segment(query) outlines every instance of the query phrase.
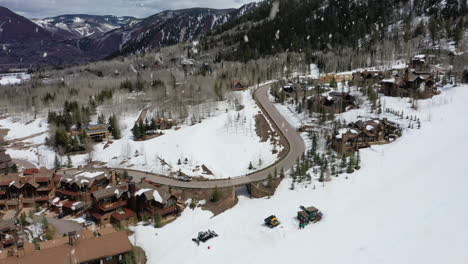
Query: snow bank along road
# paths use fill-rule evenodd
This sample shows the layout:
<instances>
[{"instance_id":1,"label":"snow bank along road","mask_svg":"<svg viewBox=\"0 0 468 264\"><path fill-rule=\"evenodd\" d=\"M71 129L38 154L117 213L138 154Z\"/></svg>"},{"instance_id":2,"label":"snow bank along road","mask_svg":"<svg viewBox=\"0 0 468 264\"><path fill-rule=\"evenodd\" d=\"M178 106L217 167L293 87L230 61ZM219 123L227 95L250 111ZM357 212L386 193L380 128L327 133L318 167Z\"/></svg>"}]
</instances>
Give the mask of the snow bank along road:
<instances>
[{"instance_id":1,"label":"snow bank along road","mask_svg":"<svg viewBox=\"0 0 468 264\"><path fill-rule=\"evenodd\" d=\"M257 88L254 94L255 99L265 115L272 121L278 134L285 139L288 145L288 152L284 157L274 164L266 168L244 176L235 177L230 179L225 179L202 181L182 182L170 177L140 171L128 170L130 176L137 180L145 177L149 180L164 185L183 188L202 189L207 189L217 187L221 187L239 186L267 179L269 173L274 174L275 166L279 172L282 168L286 171L295 165L297 159L305 152L305 145L300 135L286 120L275 107L273 103L269 99L268 92L271 85L264 85ZM117 171L122 171L125 169L114 169Z\"/></svg>"}]
</instances>

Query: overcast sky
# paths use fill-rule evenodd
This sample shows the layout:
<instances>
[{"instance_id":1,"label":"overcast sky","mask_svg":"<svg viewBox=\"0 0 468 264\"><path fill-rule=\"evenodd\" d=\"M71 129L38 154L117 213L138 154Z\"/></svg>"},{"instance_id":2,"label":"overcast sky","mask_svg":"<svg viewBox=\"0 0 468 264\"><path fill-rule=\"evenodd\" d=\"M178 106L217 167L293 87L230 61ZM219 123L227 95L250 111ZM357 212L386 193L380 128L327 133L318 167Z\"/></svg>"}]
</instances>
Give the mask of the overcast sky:
<instances>
[{"instance_id":1,"label":"overcast sky","mask_svg":"<svg viewBox=\"0 0 468 264\"><path fill-rule=\"evenodd\" d=\"M30 18L41 18L66 14L81 14L125 16L126 15L142 18L152 15L161 11L195 7L207 7L220 9L225 8L235 8L256 0L0 0L0 6L4 6L21 15Z\"/></svg>"}]
</instances>

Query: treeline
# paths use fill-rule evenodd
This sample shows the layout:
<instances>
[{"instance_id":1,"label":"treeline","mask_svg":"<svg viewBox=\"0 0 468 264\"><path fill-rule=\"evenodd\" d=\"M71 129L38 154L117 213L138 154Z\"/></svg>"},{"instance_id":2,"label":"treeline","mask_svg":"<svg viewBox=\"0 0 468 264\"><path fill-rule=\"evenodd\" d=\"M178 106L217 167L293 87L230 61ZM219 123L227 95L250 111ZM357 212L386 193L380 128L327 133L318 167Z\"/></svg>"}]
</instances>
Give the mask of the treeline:
<instances>
[{"instance_id":1,"label":"treeline","mask_svg":"<svg viewBox=\"0 0 468 264\"><path fill-rule=\"evenodd\" d=\"M436 0L417 0L413 1L405 0L376 1L334 0L327 1L317 0L304 0L298 1L281 0L277 1L266 1L258 8L247 15L222 26L216 33L220 34L244 23L257 21L250 29L234 31L233 33L201 39L204 47L211 47L220 38L224 47L230 47L237 43L239 47L222 50L218 56L219 60L245 61L283 52L305 52L307 60L313 60L315 51L338 51L343 48L351 48L357 53L375 53L376 45L385 39L391 40L396 43L424 35L427 28L434 42L442 36L459 41L463 36L463 30L467 28L466 14L468 9L466 1L449 0L443 2ZM430 18L427 26L423 21L416 27L412 26L413 21L416 16L426 16ZM279 2L279 11L274 19L269 19L269 12L274 2ZM402 21L403 31L395 27L397 21ZM391 25L394 30L389 30Z\"/></svg>"},{"instance_id":2,"label":"treeline","mask_svg":"<svg viewBox=\"0 0 468 264\"><path fill-rule=\"evenodd\" d=\"M142 139L148 133L146 132L154 131L160 129L162 129L160 123L159 125L155 118L153 118L149 120L147 118L143 123L143 120L138 120L140 121L133 126L132 131L134 138L135 139ZM159 119L157 120L163 120L161 119L157 118Z\"/></svg>"},{"instance_id":3,"label":"treeline","mask_svg":"<svg viewBox=\"0 0 468 264\"><path fill-rule=\"evenodd\" d=\"M92 104L89 106L80 105L77 101L68 102L70 101L65 101L63 109L61 113L50 111L48 113L48 123L56 126L57 127L63 127L66 131L70 130L73 126L79 129L89 124L91 116L96 112L95 104Z\"/></svg>"},{"instance_id":4,"label":"treeline","mask_svg":"<svg viewBox=\"0 0 468 264\"><path fill-rule=\"evenodd\" d=\"M49 138L46 138L46 145L53 147L63 154L68 153L82 151L86 150L89 140L84 129L89 123L92 115L95 114L96 109L93 105L89 106L80 105L78 102L74 101L73 102L65 101L62 112L49 111L48 116L48 123L54 126L55 129L51 129L51 133ZM71 129L74 128L77 132L72 136Z\"/></svg>"},{"instance_id":5,"label":"treeline","mask_svg":"<svg viewBox=\"0 0 468 264\"><path fill-rule=\"evenodd\" d=\"M81 105L75 101L72 102L66 101L63 108L62 112L48 111L48 122L52 127L49 137L46 138L45 143L47 145L53 147L59 152L63 154L90 150L92 143L86 132L86 126L89 125L92 115L96 114L96 106L92 102L89 106ZM108 128L114 139L120 139L121 135L119 124L117 117L114 114L107 119ZM98 118L98 122L102 124L106 124L106 120L105 116L101 114Z\"/></svg>"}]
</instances>

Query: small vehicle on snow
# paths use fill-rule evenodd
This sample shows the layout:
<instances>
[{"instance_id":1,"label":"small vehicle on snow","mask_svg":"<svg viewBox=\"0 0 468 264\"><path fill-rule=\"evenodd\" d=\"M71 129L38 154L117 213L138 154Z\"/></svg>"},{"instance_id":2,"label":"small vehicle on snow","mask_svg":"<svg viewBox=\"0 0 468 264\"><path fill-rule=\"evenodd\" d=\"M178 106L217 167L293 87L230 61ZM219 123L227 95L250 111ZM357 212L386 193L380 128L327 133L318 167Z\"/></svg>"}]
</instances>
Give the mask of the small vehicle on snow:
<instances>
[{"instance_id":1,"label":"small vehicle on snow","mask_svg":"<svg viewBox=\"0 0 468 264\"><path fill-rule=\"evenodd\" d=\"M197 238L192 238L192 242L193 241L198 245L201 243L199 242L203 242L203 243L210 239L219 236L214 231L210 230L209 230L205 232L202 232L204 231L199 232Z\"/></svg>"},{"instance_id":2,"label":"small vehicle on snow","mask_svg":"<svg viewBox=\"0 0 468 264\"><path fill-rule=\"evenodd\" d=\"M312 206L308 207L301 206L299 207L303 210L297 213L297 219L305 224L311 223L309 222L315 223L321 220L323 216L322 212L321 212L316 208Z\"/></svg>"},{"instance_id":3,"label":"small vehicle on snow","mask_svg":"<svg viewBox=\"0 0 468 264\"><path fill-rule=\"evenodd\" d=\"M279 225L280 223L275 215L272 215L264 219L265 225L266 225L271 228L273 228Z\"/></svg>"}]
</instances>

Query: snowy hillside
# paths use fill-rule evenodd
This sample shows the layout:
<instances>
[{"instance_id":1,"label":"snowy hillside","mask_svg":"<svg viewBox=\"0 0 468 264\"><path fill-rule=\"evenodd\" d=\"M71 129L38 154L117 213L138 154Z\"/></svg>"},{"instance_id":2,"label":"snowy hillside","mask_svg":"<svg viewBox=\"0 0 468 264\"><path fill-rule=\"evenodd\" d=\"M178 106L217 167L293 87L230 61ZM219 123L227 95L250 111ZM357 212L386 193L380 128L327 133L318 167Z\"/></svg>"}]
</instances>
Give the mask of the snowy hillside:
<instances>
[{"instance_id":1,"label":"snowy hillside","mask_svg":"<svg viewBox=\"0 0 468 264\"><path fill-rule=\"evenodd\" d=\"M48 18L32 20L33 22L47 30L54 33L61 30L71 33L77 38L86 37L93 35L101 35L115 29L132 25L140 21L133 17L100 16L76 14L78 15L65 15L54 17L48 17Z\"/></svg>"},{"instance_id":2,"label":"snowy hillside","mask_svg":"<svg viewBox=\"0 0 468 264\"><path fill-rule=\"evenodd\" d=\"M272 153L275 148L270 140L262 142L256 131L255 117L260 111L249 91L233 92L232 99L242 104L244 108L239 111L235 111L235 104L224 101L211 105L212 116L193 126L184 123L179 130L163 130L164 135L144 141L134 141L131 129L140 113L128 113L121 116L122 139L111 142L105 142L95 145L93 153L70 156L74 166L85 165L90 157L95 161L101 162L106 166L149 171L166 175L179 171L192 176L202 176L206 178L224 178L242 176L251 172L248 168L251 161L256 170L263 168L275 162L278 157L278 153ZM33 122L26 124L15 118L0 119L0 128L10 129L5 139L10 140L32 136L22 141L28 145L18 148L9 148L7 152L14 158L26 160L38 166L54 167L55 154L52 148L43 145L47 133L40 134L48 129L47 121L40 117ZM207 167L213 174L203 174L202 165ZM62 156L62 163L66 162L66 156ZM162 164L163 159L168 165ZM276 146L276 150L282 150Z\"/></svg>"},{"instance_id":3,"label":"snowy hillside","mask_svg":"<svg viewBox=\"0 0 468 264\"><path fill-rule=\"evenodd\" d=\"M210 169L214 175L202 175L208 178L224 178L244 175L248 173L249 161L253 163L256 168L266 167L274 162L277 158L277 154L272 154L273 146L269 141L261 142L255 131L255 116L259 110L249 92L235 92L244 109L240 111L236 111L225 102L218 104L214 116L207 119L201 123L192 126L184 125L178 130L169 130L163 131L164 135L156 138L141 142L133 142L131 129L136 118L130 119L123 132L123 139L116 141L104 150L105 143L95 146L95 160L106 162L109 167L125 167L165 174L180 170L186 174L194 176L201 176L201 166L204 165ZM161 158L170 165L168 166L161 165ZM182 164L177 165L179 158Z\"/></svg>"},{"instance_id":4,"label":"snowy hillside","mask_svg":"<svg viewBox=\"0 0 468 264\"><path fill-rule=\"evenodd\" d=\"M20 84L26 82L30 80L31 76L30 74L22 73L17 73L13 74L1 74L0 77L0 86L3 85L11 85Z\"/></svg>"},{"instance_id":5,"label":"snowy hillside","mask_svg":"<svg viewBox=\"0 0 468 264\"><path fill-rule=\"evenodd\" d=\"M421 130L406 130L401 138L389 145L375 146L361 151L362 169L348 176L341 176L328 183L316 183L315 188L298 186L295 190L289 190L290 179L283 181L275 195L268 199L251 199L241 196L238 206L213 218L211 213L198 208L185 210L180 218L161 229L155 229L149 226L137 226L131 241L145 250L150 263L287 263L304 260L321 263L467 263L468 230L466 226L468 214L464 209L468 195L466 191L468 164L462 160L468 156L468 143L463 139L468 133L468 117L459 114L465 112L468 101L468 86L442 89L442 94L420 104L418 112L423 122ZM324 219L320 223L308 226L300 231L295 217L300 205L314 205L324 212ZM215 230L220 236L198 247L191 240L199 231ZM272 230L262 225L263 218L276 213L282 225ZM406 107L400 102L396 102L394 107Z\"/></svg>"}]
</instances>

